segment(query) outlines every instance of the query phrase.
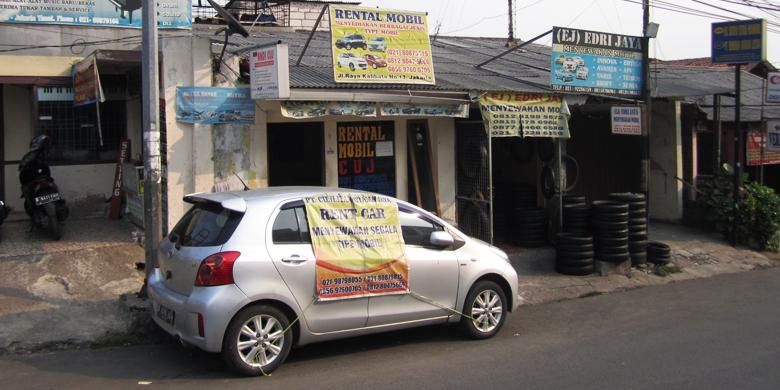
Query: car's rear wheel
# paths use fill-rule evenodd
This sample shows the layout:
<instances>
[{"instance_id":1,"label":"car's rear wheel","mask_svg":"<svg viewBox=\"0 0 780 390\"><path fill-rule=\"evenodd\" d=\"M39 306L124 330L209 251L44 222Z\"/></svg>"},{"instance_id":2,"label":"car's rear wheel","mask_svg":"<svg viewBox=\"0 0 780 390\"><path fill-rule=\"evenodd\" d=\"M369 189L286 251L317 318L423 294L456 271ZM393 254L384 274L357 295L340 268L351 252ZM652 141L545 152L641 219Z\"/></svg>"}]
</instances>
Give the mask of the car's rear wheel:
<instances>
[{"instance_id":1,"label":"car's rear wheel","mask_svg":"<svg viewBox=\"0 0 780 390\"><path fill-rule=\"evenodd\" d=\"M376 64L372 64L372 68L375 69L377 69L377 65Z\"/></svg>"},{"instance_id":2,"label":"car's rear wheel","mask_svg":"<svg viewBox=\"0 0 780 390\"><path fill-rule=\"evenodd\" d=\"M484 280L478 282L472 287L467 296L464 307L464 315L461 319L460 325L466 336L475 339L483 339L492 337L499 331L505 321L507 310L507 299L502 289L495 282Z\"/></svg>"},{"instance_id":3,"label":"car's rear wheel","mask_svg":"<svg viewBox=\"0 0 780 390\"><path fill-rule=\"evenodd\" d=\"M242 311L229 323L223 342L222 354L227 365L233 370L243 375L250 376L256 376L269 374L279 367L287 357L291 349L293 337L292 330L288 329L290 322L286 315L274 307L265 305L250 306Z\"/></svg>"},{"instance_id":4,"label":"car's rear wheel","mask_svg":"<svg viewBox=\"0 0 780 390\"><path fill-rule=\"evenodd\" d=\"M352 49L352 45L350 44L346 44L345 48L347 49L345 50L350 50Z\"/></svg>"},{"instance_id":5,"label":"car's rear wheel","mask_svg":"<svg viewBox=\"0 0 780 390\"><path fill-rule=\"evenodd\" d=\"M355 67L354 64L350 63L349 66L349 67L351 71L355 71Z\"/></svg>"}]
</instances>

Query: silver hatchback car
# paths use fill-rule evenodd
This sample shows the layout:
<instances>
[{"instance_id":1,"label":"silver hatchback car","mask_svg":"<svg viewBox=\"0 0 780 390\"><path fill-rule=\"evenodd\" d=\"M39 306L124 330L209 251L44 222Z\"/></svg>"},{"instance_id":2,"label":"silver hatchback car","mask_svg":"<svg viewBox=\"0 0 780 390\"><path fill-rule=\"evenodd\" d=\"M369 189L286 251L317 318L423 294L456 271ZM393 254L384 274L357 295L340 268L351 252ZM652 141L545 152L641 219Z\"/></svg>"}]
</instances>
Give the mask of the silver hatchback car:
<instances>
[{"instance_id":1,"label":"silver hatchback car","mask_svg":"<svg viewBox=\"0 0 780 390\"><path fill-rule=\"evenodd\" d=\"M324 301L315 298L315 260L303 199L307 196L334 192L365 193L351 190L315 187L276 187L239 192L192 194L183 199L193 205L160 245L156 268L148 282L154 320L162 329L188 343L210 352L221 352L228 366L243 375L267 375L284 362L292 346L433 324L458 323L468 337L480 339L491 337L499 331L508 316L519 304L517 275L504 251L462 233L445 221L408 203L397 200L399 222L409 269L409 293Z\"/></svg>"}]
</instances>

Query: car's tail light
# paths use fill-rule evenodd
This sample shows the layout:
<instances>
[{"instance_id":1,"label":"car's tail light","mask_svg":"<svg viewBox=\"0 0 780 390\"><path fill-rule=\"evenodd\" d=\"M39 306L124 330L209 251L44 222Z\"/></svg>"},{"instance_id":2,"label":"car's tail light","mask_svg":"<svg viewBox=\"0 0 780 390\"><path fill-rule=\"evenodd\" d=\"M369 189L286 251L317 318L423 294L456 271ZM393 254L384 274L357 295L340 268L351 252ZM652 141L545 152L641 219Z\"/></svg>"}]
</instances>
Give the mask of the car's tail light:
<instances>
[{"instance_id":1,"label":"car's tail light","mask_svg":"<svg viewBox=\"0 0 780 390\"><path fill-rule=\"evenodd\" d=\"M240 252L234 251L228 251L215 254L209 256L202 261L198 270L195 282L195 286L214 286L225 285L234 283L233 274L233 264L240 255Z\"/></svg>"}]
</instances>

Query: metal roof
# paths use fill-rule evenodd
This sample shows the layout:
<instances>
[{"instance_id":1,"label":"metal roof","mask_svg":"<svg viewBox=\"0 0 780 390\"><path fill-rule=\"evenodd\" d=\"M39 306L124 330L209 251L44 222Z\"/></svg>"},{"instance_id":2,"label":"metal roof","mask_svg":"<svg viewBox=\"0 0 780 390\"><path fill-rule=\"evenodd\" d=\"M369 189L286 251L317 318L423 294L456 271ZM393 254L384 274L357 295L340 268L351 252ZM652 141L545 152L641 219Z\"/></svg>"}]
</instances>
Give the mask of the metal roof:
<instances>
[{"instance_id":1,"label":"metal roof","mask_svg":"<svg viewBox=\"0 0 780 390\"><path fill-rule=\"evenodd\" d=\"M537 44L529 44L478 69L477 65L507 50L505 38L445 37L431 37L436 85L336 83L333 79L330 32L315 32L300 65L294 66L311 32L285 29L253 31L249 39L235 35L230 38L228 52L242 52L257 46L271 44L278 41L288 44L289 50L291 88L308 89L351 89L441 91L509 91L535 93L551 92L550 79L551 47ZM712 118L712 94L734 93L734 72L731 68L678 66L653 63L650 68L652 95L657 98L681 99L689 103L701 105L703 110ZM760 78L743 71L743 120L758 120L763 93ZM223 37L213 35L213 28L201 28L193 29L196 35L210 38L214 44L221 45ZM766 106L765 117L780 117L780 106ZM733 110L722 110L722 120L733 120ZM733 99L723 98L722 105L733 105Z\"/></svg>"}]
</instances>

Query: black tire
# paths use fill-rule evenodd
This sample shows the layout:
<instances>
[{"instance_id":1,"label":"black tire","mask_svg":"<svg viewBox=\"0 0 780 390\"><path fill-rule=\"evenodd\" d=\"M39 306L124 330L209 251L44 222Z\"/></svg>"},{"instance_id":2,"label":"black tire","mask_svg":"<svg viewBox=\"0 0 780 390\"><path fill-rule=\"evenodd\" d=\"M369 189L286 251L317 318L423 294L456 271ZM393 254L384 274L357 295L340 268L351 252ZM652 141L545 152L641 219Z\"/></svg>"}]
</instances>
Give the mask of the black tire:
<instances>
[{"instance_id":1,"label":"black tire","mask_svg":"<svg viewBox=\"0 0 780 390\"><path fill-rule=\"evenodd\" d=\"M559 273L567 275L580 276L584 276L589 275L595 272L595 267L592 265L581 267L577 267L557 266L556 264L555 270Z\"/></svg>"},{"instance_id":2,"label":"black tire","mask_svg":"<svg viewBox=\"0 0 780 390\"><path fill-rule=\"evenodd\" d=\"M239 374L247 376L256 376L269 374L279 367L286 359L291 349L294 337L290 325L290 321L284 313L273 306L262 305L248 307L239 312L231 321L227 328L222 347L222 355L228 367ZM269 362L264 365L251 365L242 358L243 352L238 349L238 340L251 341L240 331L246 325L251 327L255 325L247 325L252 319L261 316L261 325L263 315L266 319L273 318L276 322L271 330L287 330L279 338L280 342L258 341L271 345L275 345L280 348L280 352ZM259 352L265 355L265 351L261 351L255 352L256 357ZM263 340L269 340L266 334ZM251 348L247 354L252 353Z\"/></svg>"},{"instance_id":3,"label":"black tire","mask_svg":"<svg viewBox=\"0 0 780 390\"><path fill-rule=\"evenodd\" d=\"M474 284L467 295L463 308L463 314L459 325L465 336L474 339L484 339L492 337L500 330L504 323L508 313L508 302L503 290L494 282L487 280L482 280ZM484 294L495 294L499 299L498 305L500 305L500 315L493 327L489 329L482 330L474 323L479 321L484 326L483 318L489 321L489 316L479 313L473 313L475 306L480 306L476 299L481 296L484 297Z\"/></svg>"},{"instance_id":4,"label":"black tire","mask_svg":"<svg viewBox=\"0 0 780 390\"><path fill-rule=\"evenodd\" d=\"M62 233L61 227L56 214L56 207L55 203L49 203L43 206L47 216L48 224L47 228L48 228L51 238L56 241L61 239Z\"/></svg>"},{"instance_id":5,"label":"black tire","mask_svg":"<svg viewBox=\"0 0 780 390\"><path fill-rule=\"evenodd\" d=\"M571 267L579 267L594 266L594 257L589 258L575 259L556 259L556 266Z\"/></svg>"},{"instance_id":6,"label":"black tire","mask_svg":"<svg viewBox=\"0 0 780 390\"><path fill-rule=\"evenodd\" d=\"M373 65L372 63L372 67L373 69L377 69L377 65L374 63Z\"/></svg>"},{"instance_id":7,"label":"black tire","mask_svg":"<svg viewBox=\"0 0 780 390\"><path fill-rule=\"evenodd\" d=\"M557 238L559 243L570 243L574 244L576 243L587 244L591 244L593 241L593 236L584 236L576 235L565 233L558 233Z\"/></svg>"},{"instance_id":8,"label":"black tire","mask_svg":"<svg viewBox=\"0 0 780 390\"><path fill-rule=\"evenodd\" d=\"M559 259L569 259L573 260L578 259L584 259L593 258L595 253L592 249L590 250L573 251L561 250L556 250L556 257Z\"/></svg>"},{"instance_id":9,"label":"black tire","mask_svg":"<svg viewBox=\"0 0 780 390\"><path fill-rule=\"evenodd\" d=\"M350 63L349 66L350 70L354 72L355 71L355 67L354 64Z\"/></svg>"},{"instance_id":10,"label":"black tire","mask_svg":"<svg viewBox=\"0 0 780 390\"><path fill-rule=\"evenodd\" d=\"M351 50L352 49L352 45L348 43L348 44L345 45L345 49L347 50Z\"/></svg>"},{"instance_id":11,"label":"black tire","mask_svg":"<svg viewBox=\"0 0 780 390\"><path fill-rule=\"evenodd\" d=\"M627 251L626 253L616 254L601 254L597 253L594 259L608 262L622 262L630 260L630 255Z\"/></svg>"}]
</instances>

